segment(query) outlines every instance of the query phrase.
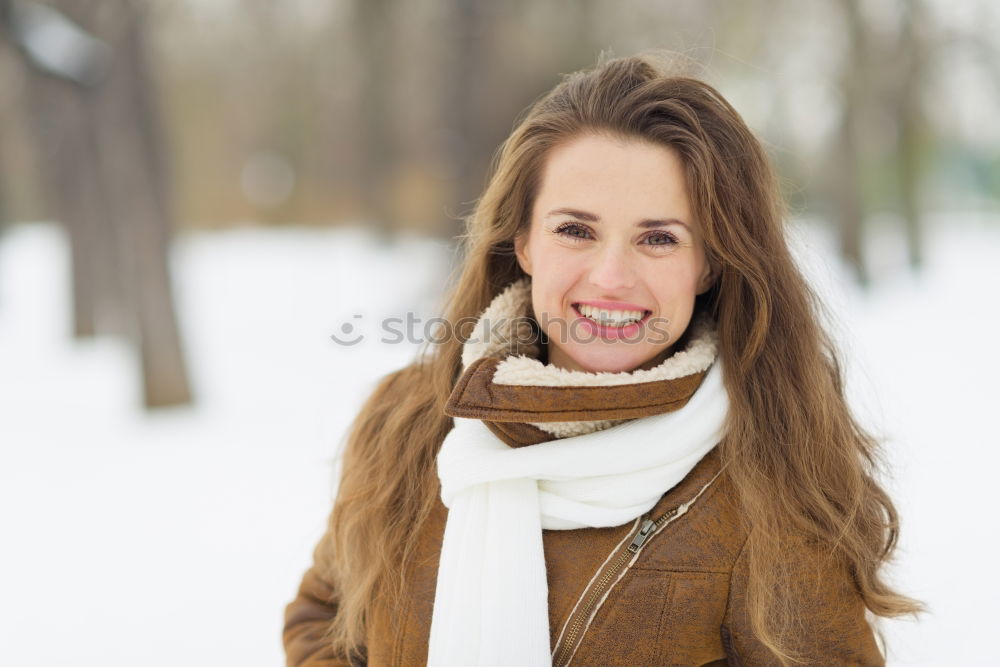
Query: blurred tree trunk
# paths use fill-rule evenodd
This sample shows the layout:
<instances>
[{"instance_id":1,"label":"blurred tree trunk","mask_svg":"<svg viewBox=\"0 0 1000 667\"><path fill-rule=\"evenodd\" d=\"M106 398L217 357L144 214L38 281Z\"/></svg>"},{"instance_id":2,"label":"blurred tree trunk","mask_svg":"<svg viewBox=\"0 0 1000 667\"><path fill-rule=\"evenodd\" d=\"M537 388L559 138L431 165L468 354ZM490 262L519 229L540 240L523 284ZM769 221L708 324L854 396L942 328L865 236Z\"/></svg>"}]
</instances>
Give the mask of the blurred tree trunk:
<instances>
[{"instance_id":1,"label":"blurred tree trunk","mask_svg":"<svg viewBox=\"0 0 1000 667\"><path fill-rule=\"evenodd\" d=\"M2 235L5 228L10 221L9 218L5 178L6 176L3 171L3 164L0 160L0 235ZM3 146L3 120L0 116L0 146ZM0 85L3 85L3 81L0 79Z\"/></svg>"},{"instance_id":2,"label":"blurred tree trunk","mask_svg":"<svg viewBox=\"0 0 1000 667\"><path fill-rule=\"evenodd\" d=\"M93 92L76 83L33 68L28 68L29 83L25 87L24 107L42 178L42 186L49 213L63 225L69 238L72 283L73 335L78 339L93 337L100 331L115 334L124 334L124 323L113 315L120 310L122 295L115 276L119 269L112 242L113 232L110 224L107 197L102 176L95 164L98 148L96 141L96 114L92 98ZM86 9L87 3L77 3L75 9Z\"/></svg>"},{"instance_id":3,"label":"blurred tree trunk","mask_svg":"<svg viewBox=\"0 0 1000 667\"><path fill-rule=\"evenodd\" d=\"M929 46L926 41L924 27L924 9L920 0L907 0L901 37L901 41L904 70L900 78L901 92L894 97L898 101L897 114L900 123L898 156L900 179L900 196L909 265L914 269L919 269L924 262L922 206L920 201L923 154L923 116L921 110L920 91L928 57Z\"/></svg>"},{"instance_id":4,"label":"blurred tree trunk","mask_svg":"<svg viewBox=\"0 0 1000 667\"><path fill-rule=\"evenodd\" d=\"M29 110L41 159L40 163L53 212L67 228L72 248L74 288L74 334L80 337L93 335L100 328L126 337L137 352L142 370L144 403L148 407L189 403L191 396L174 307L168 262L172 215L164 153L145 49L141 4L125 0L59 0L50 4L111 47L100 77L83 81L48 70L30 57Z\"/></svg>"},{"instance_id":5,"label":"blurred tree trunk","mask_svg":"<svg viewBox=\"0 0 1000 667\"><path fill-rule=\"evenodd\" d=\"M871 101L869 97L873 92L867 79L872 65L867 30L856 0L839 0L848 29L848 54L845 58L840 84L843 95L842 115L832 147L830 181L834 211L839 233L841 254L853 270L860 284L868 286L870 278L864 256L864 229L867 210L861 178L865 164L861 143L863 111Z\"/></svg>"},{"instance_id":6,"label":"blurred tree trunk","mask_svg":"<svg viewBox=\"0 0 1000 667\"><path fill-rule=\"evenodd\" d=\"M573 11L565 15L565 20L571 27L563 38L567 40L563 50L568 57L566 70L561 67L559 71L572 71L595 64L602 52L602 44L597 40L594 29L597 21L598 9L596 0L578 0L573 5ZM608 11L618 11L613 7L609 7Z\"/></svg>"},{"instance_id":7,"label":"blurred tree trunk","mask_svg":"<svg viewBox=\"0 0 1000 667\"><path fill-rule=\"evenodd\" d=\"M3 147L5 144L5 135L9 121L6 114L9 110L0 105L0 235L2 235L5 227L9 221L9 213L7 199L8 194L6 188L6 172L5 174L6 163L3 153ZM4 72L0 68L0 87L6 86L7 82L3 76ZM0 57L4 57L3 45L0 41Z\"/></svg>"},{"instance_id":8,"label":"blurred tree trunk","mask_svg":"<svg viewBox=\"0 0 1000 667\"><path fill-rule=\"evenodd\" d=\"M96 18L98 32L111 44L115 54L102 93L95 100L98 111L98 140L103 149L99 154L100 168L113 187L109 198L111 214L116 223L118 249L127 278L125 284L128 308L132 314L132 339L138 348L143 372L144 399L147 406L164 406L191 402L191 396L170 283L169 251L173 217L161 121L151 82L152 70L147 60L144 19L140 3L128 0L104 0Z\"/></svg>"},{"instance_id":9,"label":"blurred tree trunk","mask_svg":"<svg viewBox=\"0 0 1000 667\"><path fill-rule=\"evenodd\" d=\"M392 109L392 95L394 75L395 37L393 29L393 0L355 0L355 17L360 37L358 44L362 69L358 116L361 122L362 140L361 181L362 198L365 212L378 235L387 241L400 226L392 202L393 175L396 165L395 135L393 120L396 111Z\"/></svg>"},{"instance_id":10,"label":"blurred tree trunk","mask_svg":"<svg viewBox=\"0 0 1000 667\"><path fill-rule=\"evenodd\" d=\"M444 0L451 5L451 11L447 12L450 22L445 32L451 37L442 73L445 89L442 99L442 116L447 138L445 152L451 170L453 187L449 201L458 206L456 219L449 224L448 235L454 236L464 231L464 217L469 214L485 183L485 175L477 166L477 152L484 151L491 156L492 150L482 145L483 132L477 111L483 97L498 94L490 88L489 77L487 15L489 0Z\"/></svg>"},{"instance_id":11,"label":"blurred tree trunk","mask_svg":"<svg viewBox=\"0 0 1000 667\"><path fill-rule=\"evenodd\" d=\"M125 334L125 323L119 313L123 295L122 288L115 276L121 270L119 259L113 249L114 230L109 217L108 201L103 175L95 164L99 149L96 143L96 112L92 101L86 100L94 91L76 89L70 84L45 77L31 95L31 115L36 118L36 142L45 154L40 165L48 177L52 210L68 232L71 252L74 336L78 338L93 337L102 326L110 334Z\"/></svg>"}]
</instances>

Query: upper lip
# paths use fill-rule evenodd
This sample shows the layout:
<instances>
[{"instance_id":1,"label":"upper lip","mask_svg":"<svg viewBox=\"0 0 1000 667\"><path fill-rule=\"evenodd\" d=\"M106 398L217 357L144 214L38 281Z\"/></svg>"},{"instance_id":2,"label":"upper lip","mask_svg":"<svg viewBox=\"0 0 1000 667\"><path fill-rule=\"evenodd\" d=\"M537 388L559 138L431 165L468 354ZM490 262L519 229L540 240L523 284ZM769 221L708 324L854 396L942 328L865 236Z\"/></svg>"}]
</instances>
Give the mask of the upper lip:
<instances>
[{"instance_id":1,"label":"upper lip","mask_svg":"<svg viewBox=\"0 0 1000 667\"><path fill-rule=\"evenodd\" d=\"M626 311L638 311L645 312L651 310L643 306L626 302L595 300L574 301L575 305L586 305L607 310Z\"/></svg>"}]
</instances>

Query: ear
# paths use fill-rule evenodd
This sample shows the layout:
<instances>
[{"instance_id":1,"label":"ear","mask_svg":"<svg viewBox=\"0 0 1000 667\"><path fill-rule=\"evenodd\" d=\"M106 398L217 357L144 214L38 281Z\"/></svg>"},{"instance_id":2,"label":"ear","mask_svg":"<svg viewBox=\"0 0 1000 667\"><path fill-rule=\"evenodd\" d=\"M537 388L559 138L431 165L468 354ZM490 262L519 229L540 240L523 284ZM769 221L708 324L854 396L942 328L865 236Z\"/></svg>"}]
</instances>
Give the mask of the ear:
<instances>
[{"instance_id":1,"label":"ear","mask_svg":"<svg viewBox=\"0 0 1000 667\"><path fill-rule=\"evenodd\" d=\"M527 232L523 231L517 234L514 239L515 253L519 264L521 268L528 276L532 276L532 269L530 256L527 250L528 244Z\"/></svg>"},{"instance_id":2,"label":"ear","mask_svg":"<svg viewBox=\"0 0 1000 667\"><path fill-rule=\"evenodd\" d=\"M700 277L699 278L696 294L700 295L708 291L714 284L719 273L719 270L714 266L714 262L706 259L704 268Z\"/></svg>"}]
</instances>

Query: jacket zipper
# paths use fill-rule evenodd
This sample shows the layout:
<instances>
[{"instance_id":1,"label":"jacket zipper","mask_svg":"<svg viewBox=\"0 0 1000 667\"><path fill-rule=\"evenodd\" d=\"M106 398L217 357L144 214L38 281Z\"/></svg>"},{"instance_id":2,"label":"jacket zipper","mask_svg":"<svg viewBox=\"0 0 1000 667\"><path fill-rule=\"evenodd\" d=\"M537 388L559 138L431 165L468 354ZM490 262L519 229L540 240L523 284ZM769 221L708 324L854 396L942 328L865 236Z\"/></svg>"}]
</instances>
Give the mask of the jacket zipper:
<instances>
[{"instance_id":1,"label":"jacket zipper","mask_svg":"<svg viewBox=\"0 0 1000 667\"><path fill-rule=\"evenodd\" d=\"M639 529L634 535L629 545L622 551L605 572L584 595L584 604L578 608L562 642L555 649L552 667L563 667L568 664L571 654L577 643L577 639L584 624L590 617L593 610L616 575L634 556L654 532L678 512L676 508L669 511L654 521L648 518L644 519Z\"/></svg>"},{"instance_id":2,"label":"jacket zipper","mask_svg":"<svg viewBox=\"0 0 1000 667\"><path fill-rule=\"evenodd\" d=\"M702 487L694 497L676 508L670 510L655 520L645 518L627 546L614 560L601 577L591 585L581 598L584 602L572 616L569 627L554 649L552 663L553 667L565 667L571 660L576 648L582 640L581 632L608 588L616 580L616 576L627 563L632 560L645 543L673 518L684 513L715 479L717 475Z\"/></svg>"}]
</instances>

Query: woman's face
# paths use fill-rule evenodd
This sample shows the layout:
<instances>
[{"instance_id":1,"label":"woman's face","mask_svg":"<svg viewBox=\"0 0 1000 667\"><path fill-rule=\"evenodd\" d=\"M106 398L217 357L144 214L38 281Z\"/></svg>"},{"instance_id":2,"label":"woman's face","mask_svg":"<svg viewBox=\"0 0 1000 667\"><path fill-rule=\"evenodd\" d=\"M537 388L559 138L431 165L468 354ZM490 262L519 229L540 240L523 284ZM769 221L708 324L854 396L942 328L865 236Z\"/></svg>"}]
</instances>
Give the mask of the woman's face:
<instances>
[{"instance_id":1,"label":"woman's face","mask_svg":"<svg viewBox=\"0 0 1000 667\"><path fill-rule=\"evenodd\" d=\"M713 279L689 200L682 163L672 149L637 139L620 140L588 132L552 149L546 159L539 191L532 210L529 230L514 240L519 266L532 277L532 304L536 318L548 338L549 363L561 368L594 372L617 372L654 367L672 353L673 344L685 331L691 319L696 295L708 290Z\"/></svg>"}]
</instances>

